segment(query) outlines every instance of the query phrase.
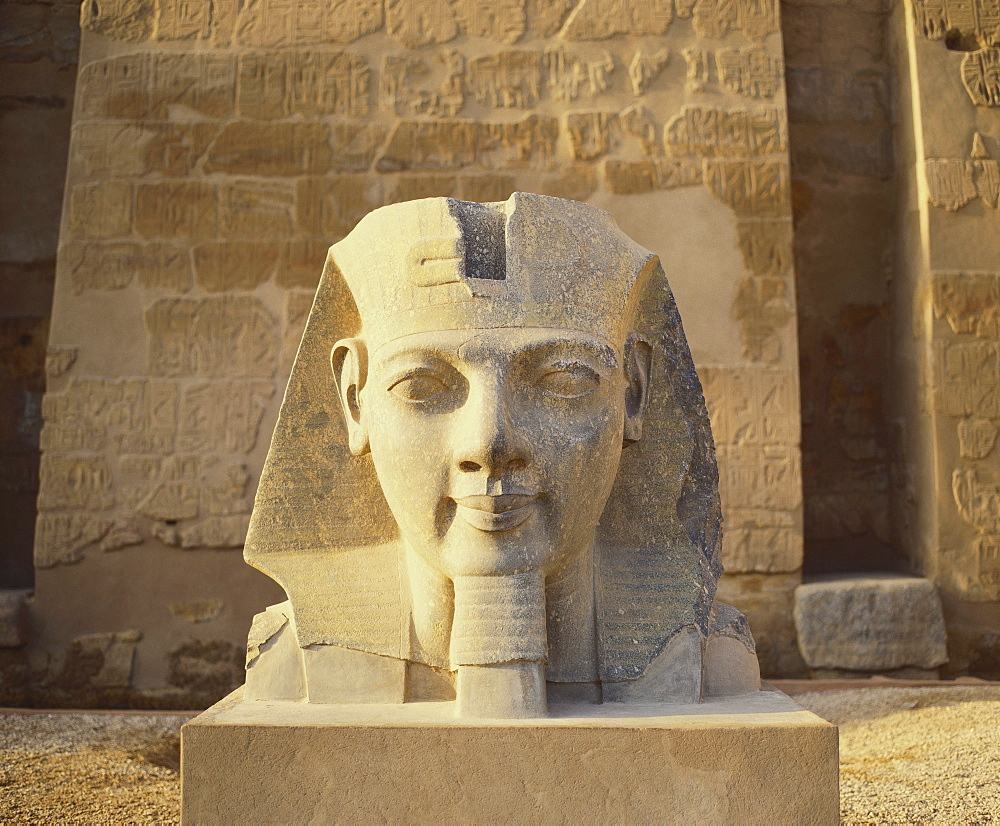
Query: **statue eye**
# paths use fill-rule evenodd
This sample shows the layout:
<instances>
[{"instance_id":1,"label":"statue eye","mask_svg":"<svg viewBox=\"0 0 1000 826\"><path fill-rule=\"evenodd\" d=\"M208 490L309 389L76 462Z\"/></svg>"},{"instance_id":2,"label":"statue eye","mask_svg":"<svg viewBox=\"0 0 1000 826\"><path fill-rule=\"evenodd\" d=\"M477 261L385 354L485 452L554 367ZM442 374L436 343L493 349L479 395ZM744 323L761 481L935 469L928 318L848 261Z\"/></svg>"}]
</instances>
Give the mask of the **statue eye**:
<instances>
[{"instance_id":1,"label":"statue eye","mask_svg":"<svg viewBox=\"0 0 1000 826\"><path fill-rule=\"evenodd\" d=\"M428 401L444 393L449 392L453 389L440 378L433 374L424 372L417 372L405 376L394 383L387 390L409 402L421 402Z\"/></svg>"},{"instance_id":2,"label":"statue eye","mask_svg":"<svg viewBox=\"0 0 1000 826\"><path fill-rule=\"evenodd\" d=\"M600 377L598 373L585 365L579 364L572 364L546 373L537 381L535 386L543 391L552 395L564 398L576 398L586 395L595 389L600 384Z\"/></svg>"}]
</instances>

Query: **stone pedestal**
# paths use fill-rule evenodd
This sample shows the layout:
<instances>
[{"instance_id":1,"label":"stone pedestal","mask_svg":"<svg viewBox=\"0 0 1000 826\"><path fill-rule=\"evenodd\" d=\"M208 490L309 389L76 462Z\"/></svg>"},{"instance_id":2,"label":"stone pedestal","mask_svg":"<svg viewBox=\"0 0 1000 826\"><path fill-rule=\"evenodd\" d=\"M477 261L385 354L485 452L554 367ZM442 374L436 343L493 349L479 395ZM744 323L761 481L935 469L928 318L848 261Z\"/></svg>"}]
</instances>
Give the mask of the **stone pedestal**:
<instances>
[{"instance_id":1,"label":"stone pedestal","mask_svg":"<svg viewBox=\"0 0 1000 826\"><path fill-rule=\"evenodd\" d=\"M804 710L778 691L769 691L689 705L554 705L548 718L516 721L456 721L452 702L418 703L387 706L244 702L239 690L188 723L182 730L183 823L187 824L344 822L459 823L756 823L837 824L839 817L837 728Z\"/></svg>"}]
</instances>

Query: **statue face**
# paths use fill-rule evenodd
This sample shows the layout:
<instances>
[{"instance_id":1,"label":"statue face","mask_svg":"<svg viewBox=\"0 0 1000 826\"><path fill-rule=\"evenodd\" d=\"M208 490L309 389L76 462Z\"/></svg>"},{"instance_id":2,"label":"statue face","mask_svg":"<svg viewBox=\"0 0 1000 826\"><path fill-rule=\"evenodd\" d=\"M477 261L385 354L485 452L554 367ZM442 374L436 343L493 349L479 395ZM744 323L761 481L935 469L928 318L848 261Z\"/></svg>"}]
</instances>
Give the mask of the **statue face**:
<instances>
[{"instance_id":1,"label":"statue face","mask_svg":"<svg viewBox=\"0 0 1000 826\"><path fill-rule=\"evenodd\" d=\"M499 575L535 570L549 571L589 544L614 482L627 424L644 408L648 367L630 346L627 356L598 338L579 332L545 328L489 329L414 333L383 345L366 360L363 344L356 339L338 343L333 356L355 453L369 449L385 496L406 541L433 567L446 576Z\"/></svg>"}]
</instances>

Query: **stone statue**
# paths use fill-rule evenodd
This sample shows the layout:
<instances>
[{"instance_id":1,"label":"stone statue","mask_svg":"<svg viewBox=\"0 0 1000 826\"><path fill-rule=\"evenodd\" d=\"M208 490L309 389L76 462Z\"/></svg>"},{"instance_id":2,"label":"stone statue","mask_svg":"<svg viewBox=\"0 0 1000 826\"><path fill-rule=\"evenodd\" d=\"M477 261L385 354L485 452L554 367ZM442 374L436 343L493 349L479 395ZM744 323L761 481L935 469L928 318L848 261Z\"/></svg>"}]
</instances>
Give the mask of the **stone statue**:
<instances>
[{"instance_id":1,"label":"stone statue","mask_svg":"<svg viewBox=\"0 0 1000 826\"><path fill-rule=\"evenodd\" d=\"M742 614L714 601L721 535L717 469L706 408L671 292L657 258L621 233L610 214L586 204L517 192L507 202L482 204L435 198L391 205L371 212L330 253L296 360L261 479L245 552L247 561L281 583L290 599L256 616L249 639L246 698L334 703L392 703L454 699L460 717L543 717L549 701L697 702L705 695L757 691L760 682L752 639Z\"/></svg>"}]
</instances>

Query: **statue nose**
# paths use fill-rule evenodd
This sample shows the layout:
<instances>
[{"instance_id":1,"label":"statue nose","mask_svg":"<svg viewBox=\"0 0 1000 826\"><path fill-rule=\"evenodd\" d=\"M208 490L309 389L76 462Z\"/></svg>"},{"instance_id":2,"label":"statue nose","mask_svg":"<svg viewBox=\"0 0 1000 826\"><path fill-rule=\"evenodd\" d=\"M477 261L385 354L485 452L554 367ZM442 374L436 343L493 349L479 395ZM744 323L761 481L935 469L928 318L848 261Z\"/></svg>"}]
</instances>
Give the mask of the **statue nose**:
<instances>
[{"instance_id":1,"label":"statue nose","mask_svg":"<svg viewBox=\"0 0 1000 826\"><path fill-rule=\"evenodd\" d=\"M457 450L455 455L456 463L460 471L470 473L485 471L489 477L498 477L506 473L523 469L530 461L531 451L529 442L518 426L507 401L499 388L490 388L469 399L456 429Z\"/></svg>"}]
</instances>

